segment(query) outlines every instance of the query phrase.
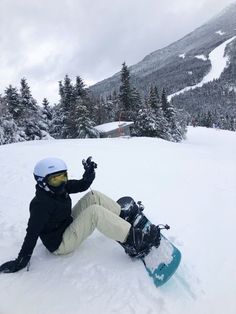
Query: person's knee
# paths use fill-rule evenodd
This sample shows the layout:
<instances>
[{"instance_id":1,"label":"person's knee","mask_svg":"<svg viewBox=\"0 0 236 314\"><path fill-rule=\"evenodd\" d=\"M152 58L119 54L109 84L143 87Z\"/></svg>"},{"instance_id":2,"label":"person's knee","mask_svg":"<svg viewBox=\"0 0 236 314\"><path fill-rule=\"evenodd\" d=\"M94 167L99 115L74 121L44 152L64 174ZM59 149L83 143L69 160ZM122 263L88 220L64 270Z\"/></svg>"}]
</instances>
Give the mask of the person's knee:
<instances>
[{"instance_id":1,"label":"person's knee","mask_svg":"<svg viewBox=\"0 0 236 314\"><path fill-rule=\"evenodd\" d=\"M90 215L97 216L97 214L104 210L104 209L101 205L97 204L92 204L94 205L90 205L86 210L86 211L90 212Z\"/></svg>"},{"instance_id":2,"label":"person's knee","mask_svg":"<svg viewBox=\"0 0 236 314\"><path fill-rule=\"evenodd\" d=\"M98 223L99 218L101 215L102 210L103 210L102 206L95 204L93 204L86 208L84 213L87 221L88 222L85 222L89 224L89 220L91 222L94 227L96 227Z\"/></svg>"}]
</instances>

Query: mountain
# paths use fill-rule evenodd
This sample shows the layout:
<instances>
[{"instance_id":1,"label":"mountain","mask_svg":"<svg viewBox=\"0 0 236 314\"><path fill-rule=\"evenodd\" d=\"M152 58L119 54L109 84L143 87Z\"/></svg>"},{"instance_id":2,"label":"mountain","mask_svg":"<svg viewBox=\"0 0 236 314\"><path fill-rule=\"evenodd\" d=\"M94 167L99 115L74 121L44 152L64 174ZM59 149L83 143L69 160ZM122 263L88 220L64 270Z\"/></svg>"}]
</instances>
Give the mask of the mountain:
<instances>
[{"instance_id":1,"label":"mountain","mask_svg":"<svg viewBox=\"0 0 236 314\"><path fill-rule=\"evenodd\" d=\"M203 25L179 40L166 47L153 52L145 57L142 61L129 67L133 83L143 96L146 93L151 84L155 84L159 89L165 88L168 95L175 93L188 86L194 86L200 82L211 71L212 63L209 57L214 50L228 40L232 38L231 42L226 45L224 52L227 59L227 66L222 72L219 78L194 89L172 97L173 104L177 107L185 109L191 113L195 113L200 109L218 109L225 111L236 112L236 85L235 81L236 73L236 39L233 39L236 34L236 3L233 3ZM119 91L120 79L120 73L116 73L115 75L96 84L89 89L97 96L108 95L115 90Z\"/></svg>"}]
</instances>

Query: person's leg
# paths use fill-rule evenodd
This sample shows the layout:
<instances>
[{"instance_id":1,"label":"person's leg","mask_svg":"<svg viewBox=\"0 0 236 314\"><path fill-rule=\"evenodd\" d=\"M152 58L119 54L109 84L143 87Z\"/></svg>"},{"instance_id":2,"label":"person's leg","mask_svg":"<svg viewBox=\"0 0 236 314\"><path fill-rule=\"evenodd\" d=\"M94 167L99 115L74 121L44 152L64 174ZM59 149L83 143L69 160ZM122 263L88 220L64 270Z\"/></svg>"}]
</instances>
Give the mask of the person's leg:
<instances>
[{"instance_id":1,"label":"person's leg","mask_svg":"<svg viewBox=\"0 0 236 314\"><path fill-rule=\"evenodd\" d=\"M53 254L66 254L71 252L77 248L94 230L96 228L102 233L113 240L118 241L124 243L129 233L131 225L127 222L118 216L120 209L118 204L118 208L107 198L105 198L99 193L94 194L92 197L87 194L80 203L76 208L75 217L73 222L68 227L64 232L62 241L58 249ZM99 202L109 207L110 210L101 205L97 204ZM89 206L86 209L85 206L92 203L96 203ZM111 212L115 211L116 213Z\"/></svg>"},{"instance_id":2,"label":"person's leg","mask_svg":"<svg viewBox=\"0 0 236 314\"><path fill-rule=\"evenodd\" d=\"M75 205L72 210L72 215L74 219L80 215L84 209L86 209L90 206L95 204L100 205L117 215L119 216L121 211L121 208L119 204L104 194L100 192L94 190L90 192L89 192L82 197Z\"/></svg>"}]
</instances>

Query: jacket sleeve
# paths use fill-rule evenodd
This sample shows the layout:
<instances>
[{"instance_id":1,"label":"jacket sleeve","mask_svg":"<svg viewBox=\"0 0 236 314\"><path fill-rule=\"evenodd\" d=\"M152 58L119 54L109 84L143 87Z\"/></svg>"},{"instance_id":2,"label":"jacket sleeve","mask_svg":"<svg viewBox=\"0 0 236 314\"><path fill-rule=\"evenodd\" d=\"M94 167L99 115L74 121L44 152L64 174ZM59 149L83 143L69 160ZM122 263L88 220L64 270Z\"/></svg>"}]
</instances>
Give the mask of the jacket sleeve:
<instances>
[{"instance_id":1,"label":"jacket sleeve","mask_svg":"<svg viewBox=\"0 0 236 314\"><path fill-rule=\"evenodd\" d=\"M81 192L85 191L90 187L92 183L94 178L91 180L87 180L83 179L79 180L68 180L66 187L66 189L69 194Z\"/></svg>"},{"instance_id":2,"label":"jacket sleeve","mask_svg":"<svg viewBox=\"0 0 236 314\"><path fill-rule=\"evenodd\" d=\"M49 212L38 202L37 201L33 201L30 205L30 216L28 221L28 225L26 231L26 235L23 244L19 253L18 257L26 257L26 256L30 257L32 254L36 244L39 236L45 225L48 221L50 216Z\"/></svg>"}]
</instances>

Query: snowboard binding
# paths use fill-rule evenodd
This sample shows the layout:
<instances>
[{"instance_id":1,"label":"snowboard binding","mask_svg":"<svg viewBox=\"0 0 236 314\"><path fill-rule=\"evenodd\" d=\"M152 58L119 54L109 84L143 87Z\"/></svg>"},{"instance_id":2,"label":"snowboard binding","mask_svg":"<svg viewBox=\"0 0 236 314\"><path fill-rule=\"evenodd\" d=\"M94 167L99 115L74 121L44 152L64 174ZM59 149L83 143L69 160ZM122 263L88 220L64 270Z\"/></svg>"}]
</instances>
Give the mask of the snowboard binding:
<instances>
[{"instance_id":1,"label":"snowboard binding","mask_svg":"<svg viewBox=\"0 0 236 314\"><path fill-rule=\"evenodd\" d=\"M167 229L171 228L167 225L158 225L156 226L151 223L143 213L144 207L141 201L136 202L129 196L120 198L117 202L121 207L120 217L128 222L132 225L133 238L130 242L128 236L128 242L122 245L126 252L130 257L141 258L145 256L151 251L152 247L159 247L161 239L160 229ZM140 245L141 249L137 249L134 244L139 242L143 244Z\"/></svg>"},{"instance_id":2,"label":"snowboard binding","mask_svg":"<svg viewBox=\"0 0 236 314\"><path fill-rule=\"evenodd\" d=\"M140 200L136 203L132 198L128 197L122 197L116 202L121 206L121 210L120 217L129 222L132 226L137 228L144 229L145 226L148 222L148 220L143 213L144 207Z\"/></svg>"}]
</instances>

